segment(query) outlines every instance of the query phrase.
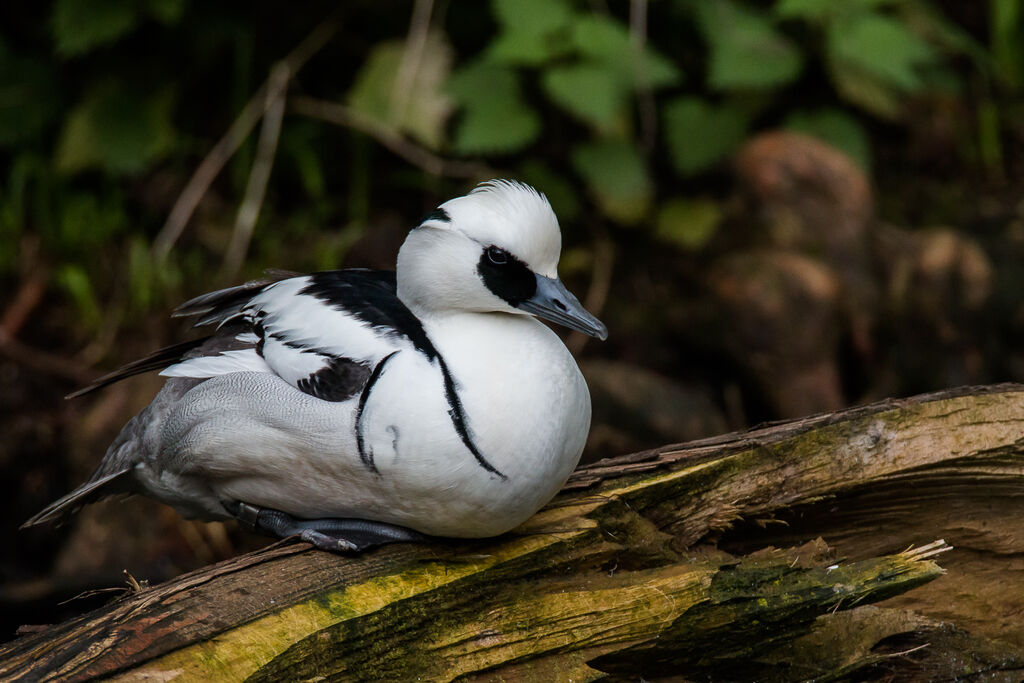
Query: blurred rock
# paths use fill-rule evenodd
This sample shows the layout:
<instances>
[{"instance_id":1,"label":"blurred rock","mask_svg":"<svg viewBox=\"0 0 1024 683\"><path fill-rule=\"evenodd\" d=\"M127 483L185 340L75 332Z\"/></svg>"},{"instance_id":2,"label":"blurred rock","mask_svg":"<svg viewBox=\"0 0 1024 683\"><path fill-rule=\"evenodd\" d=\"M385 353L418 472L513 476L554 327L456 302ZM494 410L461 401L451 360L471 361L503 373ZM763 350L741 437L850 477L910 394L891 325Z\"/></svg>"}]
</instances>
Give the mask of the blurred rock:
<instances>
[{"instance_id":1,"label":"blurred rock","mask_svg":"<svg viewBox=\"0 0 1024 683\"><path fill-rule=\"evenodd\" d=\"M996 283L995 269L988 256L976 241L950 228L910 231L886 225L877 227L875 253L886 282L884 309L887 329L894 338L889 348L893 358L888 364L893 372L899 371L900 379L892 378L888 386L879 387L878 393L903 393L936 384L951 386L989 381L984 349L987 344L984 331L992 327L984 321L988 312L988 304Z\"/></svg>"},{"instance_id":2,"label":"blurred rock","mask_svg":"<svg viewBox=\"0 0 1024 683\"><path fill-rule=\"evenodd\" d=\"M833 271L841 288L840 305L851 334L853 348L864 357L871 354L873 317L877 304L877 288L872 274L869 234L874 208L874 200L869 182L862 170L840 151L815 138L793 132L771 132L754 137L736 156L735 170L739 191L751 216L765 227L767 243L819 259Z\"/></svg>"},{"instance_id":3,"label":"blurred rock","mask_svg":"<svg viewBox=\"0 0 1024 683\"><path fill-rule=\"evenodd\" d=\"M800 254L777 250L763 250L726 256L714 264L709 274L709 285L722 310L725 346L736 362L749 373L779 418L787 418L840 409L844 404L838 363L840 286L834 273L821 263Z\"/></svg>"},{"instance_id":4,"label":"blurred rock","mask_svg":"<svg viewBox=\"0 0 1024 683\"><path fill-rule=\"evenodd\" d=\"M866 231L873 212L872 192L864 173L843 153L812 137L792 132L771 132L754 137L736 156L735 167L739 190L746 195L754 211L767 225L771 240L776 246L792 248L819 254L831 261L844 261L854 257L866 259Z\"/></svg>"},{"instance_id":5,"label":"blurred rock","mask_svg":"<svg viewBox=\"0 0 1024 683\"><path fill-rule=\"evenodd\" d=\"M975 241L949 228L939 228L912 232L889 226L881 226L878 232L877 251L878 260L885 268L887 282L887 296L889 307L903 315L911 315L930 321L934 331L944 340L952 340L957 334L952 318L959 312L977 311L985 304L992 292L994 281L994 270L987 255Z\"/></svg>"},{"instance_id":6,"label":"blurred rock","mask_svg":"<svg viewBox=\"0 0 1024 683\"><path fill-rule=\"evenodd\" d=\"M593 405L592 427L583 458L584 462L642 450L669 443L678 443L727 432L726 420L707 392L702 389L679 384L648 370L627 363L598 360L589 360L580 363L591 393Z\"/></svg>"}]
</instances>

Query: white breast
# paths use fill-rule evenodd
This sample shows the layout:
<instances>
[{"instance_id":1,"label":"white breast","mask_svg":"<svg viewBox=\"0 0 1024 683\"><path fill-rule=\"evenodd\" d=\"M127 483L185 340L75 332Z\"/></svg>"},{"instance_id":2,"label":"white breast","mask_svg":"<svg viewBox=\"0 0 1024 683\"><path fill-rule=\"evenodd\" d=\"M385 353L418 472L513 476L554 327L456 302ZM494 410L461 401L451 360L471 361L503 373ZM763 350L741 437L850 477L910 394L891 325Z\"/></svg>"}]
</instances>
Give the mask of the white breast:
<instances>
[{"instance_id":1,"label":"white breast","mask_svg":"<svg viewBox=\"0 0 1024 683\"><path fill-rule=\"evenodd\" d=\"M438 498L438 515L461 519L444 533L459 535L490 535L503 532L521 523L556 493L578 462L589 430L591 413L589 392L574 359L556 335L543 324L529 317L497 313L454 315L426 323L426 328L458 384L471 436L480 453L504 478L486 471L464 447L442 463L423 461L429 467L437 467L438 476L452 489L452 496Z\"/></svg>"}]
</instances>

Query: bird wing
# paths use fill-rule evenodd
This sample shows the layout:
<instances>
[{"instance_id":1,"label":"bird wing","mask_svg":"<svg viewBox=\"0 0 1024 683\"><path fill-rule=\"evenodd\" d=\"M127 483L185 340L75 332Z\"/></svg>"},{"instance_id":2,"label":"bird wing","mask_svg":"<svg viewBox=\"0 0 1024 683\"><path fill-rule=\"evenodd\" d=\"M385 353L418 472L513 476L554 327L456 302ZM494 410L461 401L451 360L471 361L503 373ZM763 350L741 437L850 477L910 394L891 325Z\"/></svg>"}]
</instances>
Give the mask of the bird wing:
<instances>
[{"instance_id":1,"label":"bird wing","mask_svg":"<svg viewBox=\"0 0 1024 683\"><path fill-rule=\"evenodd\" d=\"M415 349L433 359L437 355L419 321L397 297L394 272L352 269L317 273L260 284L253 283L200 296L179 308L175 314L199 316L197 326L218 324L218 336L231 335L236 347L194 353L160 372L163 376L203 378L239 371L272 372L307 394L329 401L344 401L359 393L368 381L374 368L382 359L402 349Z\"/></svg>"}]
</instances>

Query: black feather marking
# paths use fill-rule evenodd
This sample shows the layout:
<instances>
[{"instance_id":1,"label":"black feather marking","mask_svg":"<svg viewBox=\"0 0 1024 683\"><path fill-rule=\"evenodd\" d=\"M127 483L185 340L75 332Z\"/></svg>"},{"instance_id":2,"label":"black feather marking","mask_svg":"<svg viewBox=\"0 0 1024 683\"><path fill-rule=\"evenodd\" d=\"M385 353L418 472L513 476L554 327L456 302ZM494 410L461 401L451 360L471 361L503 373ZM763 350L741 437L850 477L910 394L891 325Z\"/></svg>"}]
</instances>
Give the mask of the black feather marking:
<instances>
[{"instance_id":1,"label":"black feather marking","mask_svg":"<svg viewBox=\"0 0 1024 683\"><path fill-rule=\"evenodd\" d=\"M253 324L253 331L256 335L258 339L255 348L256 351L259 356L265 359L264 350L266 338L266 332L262 321L265 316L264 312L260 311Z\"/></svg>"},{"instance_id":2,"label":"black feather marking","mask_svg":"<svg viewBox=\"0 0 1024 683\"><path fill-rule=\"evenodd\" d=\"M397 425L392 424L388 426L386 431L392 435L392 449L394 452L396 460L398 455L398 443L400 436L400 431Z\"/></svg>"},{"instance_id":3,"label":"black feather marking","mask_svg":"<svg viewBox=\"0 0 1024 683\"><path fill-rule=\"evenodd\" d=\"M352 316L381 331L406 337L415 348L432 360L439 355L419 320L398 297L395 273L391 271L381 271L358 269L347 270L318 272L309 276L309 284L301 290L300 294L313 296L337 310Z\"/></svg>"},{"instance_id":4,"label":"black feather marking","mask_svg":"<svg viewBox=\"0 0 1024 683\"><path fill-rule=\"evenodd\" d=\"M408 338L416 348L429 359L438 361L444 381L445 394L449 407L448 412L454 428L464 444L482 468L504 479L508 478L488 462L480 452L472 438L468 420L459 397L456 384L446 364L427 335L420 321L398 298L395 274L389 271L355 270L318 272L310 276L310 283L301 293L315 296L336 309L354 316L377 329L386 330ZM371 457L364 452L361 432L358 425L363 403L385 362L393 353L378 364L364 388L357 411L357 442L361 459L376 472ZM535 287L535 277L530 273L531 281Z\"/></svg>"},{"instance_id":5,"label":"black feather marking","mask_svg":"<svg viewBox=\"0 0 1024 683\"><path fill-rule=\"evenodd\" d=\"M441 208L436 208L426 214L420 222L420 226L429 221L436 221L446 223L451 223L451 218L447 211Z\"/></svg>"},{"instance_id":6,"label":"black feather marking","mask_svg":"<svg viewBox=\"0 0 1024 683\"><path fill-rule=\"evenodd\" d=\"M261 292L269 285L296 275L283 271L268 272L268 278L251 281L241 285L200 295L178 306L172 313L172 317L185 317L202 316L194 323L195 327L224 322L238 315L254 296Z\"/></svg>"},{"instance_id":7,"label":"black feather marking","mask_svg":"<svg viewBox=\"0 0 1024 683\"><path fill-rule=\"evenodd\" d=\"M345 401L360 392L373 379L368 365L346 358L335 357L330 360L327 366L303 379L298 381L296 385L298 389L308 394L326 401L335 402Z\"/></svg>"},{"instance_id":8,"label":"black feather marking","mask_svg":"<svg viewBox=\"0 0 1024 683\"><path fill-rule=\"evenodd\" d=\"M449 405L449 415L455 429L463 443L472 454L483 469L497 475L503 480L507 480L507 476L494 467L479 451L471 437L467 419L458 393L456 384L443 359L439 355L438 359L444 382L446 398Z\"/></svg>"},{"instance_id":9,"label":"black feather marking","mask_svg":"<svg viewBox=\"0 0 1024 683\"><path fill-rule=\"evenodd\" d=\"M354 316L373 327L403 336L410 340L414 347L432 361L436 359L441 369L450 419L459 437L482 468L504 479L508 478L488 462L480 452L472 438L468 420L459 397L456 384L446 364L426 333L420 321L397 296L395 272L351 269L342 271L331 271L316 273L310 276L310 283L300 293L314 296L338 310ZM357 443L361 458L373 471L372 458L364 452L359 419L370 389L392 353L377 365L363 389L357 414ZM522 265L529 275L534 289L536 279L526 266ZM522 263L510 255L516 263Z\"/></svg>"},{"instance_id":10,"label":"black feather marking","mask_svg":"<svg viewBox=\"0 0 1024 683\"><path fill-rule=\"evenodd\" d=\"M253 332L259 337L255 347L257 354L265 358L264 352L267 338L273 339L288 347L303 353L315 354L321 356L327 364L323 368L296 382L296 387L305 393L325 401L338 402L347 400L362 390L370 375L370 370L367 364L349 358L336 356L330 351L289 339L282 333L267 332L262 320L266 313L260 311L253 325Z\"/></svg>"},{"instance_id":11,"label":"black feather marking","mask_svg":"<svg viewBox=\"0 0 1024 683\"><path fill-rule=\"evenodd\" d=\"M514 307L529 299L536 293L537 283L536 276L525 263L512 254L497 247L491 246L485 249L478 263L477 271L487 288L494 294Z\"/></svg>"},{"instance_id":12,"label":"black feather marking","mask_svg":"<svg viewBox=\"0 0 1024 683\"><path fill-rule=\"evenodd\" d=\"M302 353L315 353L326 356L334 356L332 352L302 341L289 338L285 333L279 332L272 332L266 335L265 330L261 333L257 333L264 342L266 337L274 340L286 347L293 349Z\"/></svg>"},{"instance_id":13,"label":"black feather marking","mask_svg":"<svg viewBox=\"0 0 1024 683\"><path fill-rule=\"evenodd\" d=\"M386 363L399 352L394 351L383 358L374 368L362 390L357 407L355 418L355 423L357 447L360 458L364 465L371 471L379 474L379 470L374 465L372 452L367 453L365 446L365 439L361 422L364 409L372 389L379 378Z\"/></svg>"},{"instance_id":14,"label":"black feather marking","mask_svg":"<svg viewBox=\"0 0 1024 683\"><path fill-rule=\"evenodd\" d=\"M212 338L208 336L183 342L162 348L141 359L129 363L114 371L99 378L89 385L69 394L65 398L70 399L85 395L121 380L150 371L162 369L179 362L190 352L200 347Z\"/></svg>"}]
</instances>

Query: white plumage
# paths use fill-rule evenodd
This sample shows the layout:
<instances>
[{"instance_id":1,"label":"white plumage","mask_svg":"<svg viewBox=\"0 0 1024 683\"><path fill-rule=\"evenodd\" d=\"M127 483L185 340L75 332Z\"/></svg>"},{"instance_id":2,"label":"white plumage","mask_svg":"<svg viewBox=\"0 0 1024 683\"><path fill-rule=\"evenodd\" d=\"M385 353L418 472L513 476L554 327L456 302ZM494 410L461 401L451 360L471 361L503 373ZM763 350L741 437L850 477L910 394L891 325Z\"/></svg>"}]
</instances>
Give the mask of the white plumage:
<instances>
[{"instance_id":1,"label":"white plumage","mask_svg":"<svg viewBox=\"0 0 1024 683\"><path fill-rule=\"evenodd\" d=\"M201 316L198 325L216 325L213 336L162 351L100 381L97 386L158 366L169 380L155 401L126 426L89 482L34 517L27 525L59 518L83 503L110 493L140 492L166 502L191 518L222 519L250 514L257 529L281 535L299 532L322 547L351 549L406 537L388 532L387 524L438 536L477 537L502 533L521 523L555 494L578 462L590 425L590 396L575 362L556 334L530 314L537 314L604 339L605 330L556 279L561 236L548 200L527 185L494 180L440 206L411 231L399 253L397 275L365 270L334 271L254 283L199 297L179 308L179 314ZM355 536L337 530L361 519Z\"/></svg>"}]
</instances>

